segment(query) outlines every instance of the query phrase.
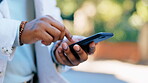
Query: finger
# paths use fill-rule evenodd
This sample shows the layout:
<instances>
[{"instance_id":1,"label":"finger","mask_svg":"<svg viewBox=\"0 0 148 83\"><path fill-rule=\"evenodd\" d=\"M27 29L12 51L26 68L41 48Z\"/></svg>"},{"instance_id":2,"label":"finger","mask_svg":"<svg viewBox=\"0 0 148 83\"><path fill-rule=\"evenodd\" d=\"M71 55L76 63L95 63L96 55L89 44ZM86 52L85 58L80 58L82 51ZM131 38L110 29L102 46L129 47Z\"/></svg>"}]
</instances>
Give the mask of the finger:
<instances>
[{"instance_id":1,"label":"finger","mask_svg":"<svg viewBox=\"0 0 148 83\"><path fill-rule=\"evenodd\" d=\"M64 63L61 57L60 56L62 55L59 55L63 52L62 51L59 47L57 50L56 48L55 54L57 62L61 63L59 64L64 64Z\"/></svg>"},{"instance_id":2,"label":"finger","mask_svg":"<svg viewBox=\"0 0 148 83\"><path fill-rule=\"evenodd\" d=\"M46 15L48 19L49 20L46 19L47 22L53 26L58 28L58 29L62 31L65 30L65 26L61 23L55 19L51 16L50 15Z\"/></svg>"},{"instance_id":3,"label":"finger","mask_svg":"<svg viewBox=\"0 0 148 83\"><path fill-rule=\"evenodd\" d=\"M46 21L50 24L55 27L61 31L64 31L65 30L65 26L61 23L49 15L45 15L47 16L47 19L43 19Z\"/></svg>"},{"instance_id":4,"label":"finger","mask_svg":"<svg viewBox=\"0 0 148 83\"><path fill-rule=\"evenodd\" d=\"M43 31L41 31L41 34L38 34L40 39L41 39L43 44L46 45L52 44L50 43L53 41L53 37L48 34L47 32Z\"/></svg>"},{"instance_id":5,"label":"finger","mask_svg":"<svg viewBox=\"0 0 148 83\"><path fill-rule=\"evenodd\" d=\"M60 40L56 42L56 44L55 48L57 49L60 45L62 41Z\"/></svg>"},{"instance_id":6,"label":"finger","mask_svg":"<svg viewBox=\"0 0 148 83\"><path fill-rule=\"evenodd\" d=\"M68 45L66 44L68 43L62 43L62 48L64 49L64 53L68 56L67 57L71 63L72 64L75 66L79 65L80 61L79 63L79 59L78 61L73 54L71 52Z\"/></svg>"},{"instance_id":7,"label":"finger","mask_svg":"<svg viewBox=\"0 0 148 83\"><path fill-rule=\"evenodd\" d=\"M69 41L72 41L72 36L68 30L66 29L64 25L56 20L52 17L48 15L47 16L50 20L47 21L50 23L52 23L50 24L58 29L63 33L60 38L62 40L64 37L65 35L66 37Z\"/></svg>"},{"instance_id":8,"label":"finger","mask_svg":"<svg viewBox=\"0 0 148 83\"><path fill-rule=\"evenodd\" d=\"M63 39L65 35L65 31L64 31L62 32L61 33L61 34L59 38L59 40L63 40Z\"/></svg>"},{"instance_id":9,"label":"finger","mask_svg":"<svg viewBox=\"0 0 148 83\"><path fill-rule=\"evenodd\" d=\"M52 35L53 39L54 42L58 40L59 40L61 33L61 31L54 27L48 24L45 24L48 26L44 29L48 32L48 34Z\"/></svg>"},{"instance_id":10,"label":"finger","mask_svg":"<svg viewBox=\"0 0 148 83\"><path fill-rule=\"evenodd\" d=\"M69 31L65 28L65 35L67 39L71 42L73 42L72 37L73 37Z\"/></svg>"},{"instance_id":11,"label":"finger","mask_svg":"<svg viewBox=\"0 0 148 83\"><path fill-rule=\"evenodd\" d=\"M89 44L89 54L93 54L95 51L95 46L96 46L95 42L93 42Z\"/></svg>"},{"instance_id":12,"label":"finger","mask_svg":"<svg viewBox=\"0 0 148 83\"><path fill-rule=\"evenodd\" d=\"M83 62L87 60L88 59L88 55L86 53L80 46L76 44L77 45L73 45L75 46L73 47L76 52L79 56L80 58L80 62Z\"/></svg>"},{"instance_id":13,"label":"finger","mask_svg":"<svg viewBox=\"0 0 148 83\"><path fill-rule=\"evenodd\" d=\"M64 65L73 66L68 59L64 54L62 51L62 48L59 47L57 50L56 57L57 57L57 61Z\"/></svg>"}]
</instances>

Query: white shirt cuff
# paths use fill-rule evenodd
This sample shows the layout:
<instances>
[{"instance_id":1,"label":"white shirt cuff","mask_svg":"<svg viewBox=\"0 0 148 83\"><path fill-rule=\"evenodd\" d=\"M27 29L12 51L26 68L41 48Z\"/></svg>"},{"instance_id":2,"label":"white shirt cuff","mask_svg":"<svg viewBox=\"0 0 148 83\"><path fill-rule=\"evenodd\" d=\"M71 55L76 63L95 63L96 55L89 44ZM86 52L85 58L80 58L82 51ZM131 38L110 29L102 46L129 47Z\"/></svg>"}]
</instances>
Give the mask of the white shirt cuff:
<instances>
[{"instance_id":1,"label":"white shirt cuff","mask_svg":"<svg viewBox=\"0 0 148 83\"><path fill-rule=\"evenodd\" d=\"M18 25L17 30L16 37L14 42L13 47L20 46L19 33L19 27Z\"/></svg>"}]
</instances>

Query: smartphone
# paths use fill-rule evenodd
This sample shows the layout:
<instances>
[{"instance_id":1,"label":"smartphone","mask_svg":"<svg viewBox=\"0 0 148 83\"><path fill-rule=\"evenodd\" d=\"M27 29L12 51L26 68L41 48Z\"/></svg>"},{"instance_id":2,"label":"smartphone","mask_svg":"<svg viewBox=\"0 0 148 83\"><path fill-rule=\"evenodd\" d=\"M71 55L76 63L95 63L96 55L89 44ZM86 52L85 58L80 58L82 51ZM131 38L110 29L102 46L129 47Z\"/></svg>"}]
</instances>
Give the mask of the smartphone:
<instances>
[{"instance_id":1,"label":"smartphone","mask_svg":"<svg viewBox=\"0 0 148 83\"><path fill-rule=\"evenodd\" d=\"M101 32L96 34L95 34L86 38L82 40L77 42L70 45L69 46L70 49L74 56L78 59L79 59L79 55L77 54L73 48L74 45L77 44L87 53L89 53L89 44L92 42L98 43L99 42L107 39L112 37L113 35L113 33Z\"/></svg>"}]
</instances>

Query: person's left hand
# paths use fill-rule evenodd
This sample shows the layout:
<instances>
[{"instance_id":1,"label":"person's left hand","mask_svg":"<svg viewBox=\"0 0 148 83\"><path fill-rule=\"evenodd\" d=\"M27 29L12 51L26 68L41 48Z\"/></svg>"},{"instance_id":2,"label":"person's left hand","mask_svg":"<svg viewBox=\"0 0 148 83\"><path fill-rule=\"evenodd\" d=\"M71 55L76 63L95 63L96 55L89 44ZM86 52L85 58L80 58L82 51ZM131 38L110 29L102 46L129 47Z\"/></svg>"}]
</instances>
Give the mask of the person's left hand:
<instances>
[{"instance_id":1,"label":"person's left hand","mask_svg":"<svg viewBox=\"0 0 148 83\"><path fill-rule=\"evenodd\" d=\"M73 36L73 42L71 42L66 39L61 42L59 42L56 46L55 53L55 57L58 63L63 64L61 65L76 66L80 64L80 63L86 61L88 58L88 54L92 54L95 52L95 45L97 45L93 42L89 44L89 53L87 54L79 45L74 45L74 47L73 47L77 54L79 55L80 59L79 60L76 58L75 57L70 50L69 45L76 42L81 40L85 38L84 37L78 36Z\"/></svg>"}]
</instances>

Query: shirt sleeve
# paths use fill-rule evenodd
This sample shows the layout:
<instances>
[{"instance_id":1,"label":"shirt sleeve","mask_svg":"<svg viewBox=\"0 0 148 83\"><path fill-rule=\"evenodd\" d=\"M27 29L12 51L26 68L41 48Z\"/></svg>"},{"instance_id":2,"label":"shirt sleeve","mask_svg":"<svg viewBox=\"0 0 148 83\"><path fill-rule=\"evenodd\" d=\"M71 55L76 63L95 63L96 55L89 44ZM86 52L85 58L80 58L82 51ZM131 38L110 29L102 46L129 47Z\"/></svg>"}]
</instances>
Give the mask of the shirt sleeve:
<instances>
[{"instance_id":1,"label":"shirt sleeve","mask_svg":"<svg viewBox=\"0 0 148 83\"><path fill-rule=\"evenodd\" d=\"M51 56L54 63L55 63L56 67L59 72L63 72L67 71L72 68L72 67L60 64L56 59L55 54L54 52L56 48L56 45L58 42L59 41L55 42L48 46L50 49L49 48L50 54Z\"/></svg>"},{"instance_id":2,"label":"shirt sleeve","mask_svg":"<svg viewBox=\"0 0 148 83\"><path fill-rule=\"evenodd\" d=\"M59 65L62 65L56 60L55 55L54 53L56 48L56 45L58 42L59 41L52 43L52 49L50 50L51 52L50 51L52 58L53 62Z\"/></svg>"},{"instance_id":3,"label":"shirt sleeve","mask_svg":"<svg viewBox=\"0 0 148 83\"><path fill-rule=\"evenodd\" d=\"M13 44L13 47L20 46L19 33L19 25L17 28L15 40Z\"/></svg>"},{"instance_id":4,"label":"shirt sleeve","mask_svg":"<svg viewBox=\"0 0 148 83\"><path fill-rule=\"evenodd\" d=\"M7 56L9 60L11 60L14 54L15 49L14 42L17 36L16 33L17 35L17 31L21 22L16 20L6 19L2 19L4 18L0 19L0 53L1 55L0 56Z\"/></svg>"}]
</instances>

